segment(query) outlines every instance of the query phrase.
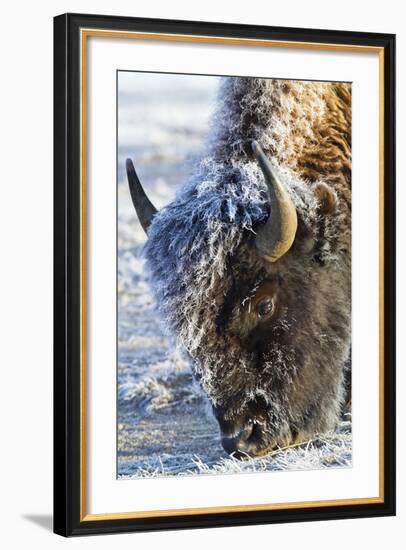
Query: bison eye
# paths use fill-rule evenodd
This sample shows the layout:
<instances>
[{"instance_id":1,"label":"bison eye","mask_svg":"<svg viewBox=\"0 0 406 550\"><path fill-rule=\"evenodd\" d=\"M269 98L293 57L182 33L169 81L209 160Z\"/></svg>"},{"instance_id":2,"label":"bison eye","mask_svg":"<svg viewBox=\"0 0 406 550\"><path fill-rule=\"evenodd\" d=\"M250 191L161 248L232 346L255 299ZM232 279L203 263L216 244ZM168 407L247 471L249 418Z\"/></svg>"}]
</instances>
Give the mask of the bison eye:
<instances>
[{"instance_id":1,"label":"bison eye","mask_svg":"<svg viewBox=\"0 0 406 550\"><path fill-rule=\"evenodd\" d=\"M267 297L262 298L257 304L256 308L258 316L260 319L264 319L269 317L274 313L275 307L274 299L271 297L267 296Z\"/></svg>"}]
</instances>

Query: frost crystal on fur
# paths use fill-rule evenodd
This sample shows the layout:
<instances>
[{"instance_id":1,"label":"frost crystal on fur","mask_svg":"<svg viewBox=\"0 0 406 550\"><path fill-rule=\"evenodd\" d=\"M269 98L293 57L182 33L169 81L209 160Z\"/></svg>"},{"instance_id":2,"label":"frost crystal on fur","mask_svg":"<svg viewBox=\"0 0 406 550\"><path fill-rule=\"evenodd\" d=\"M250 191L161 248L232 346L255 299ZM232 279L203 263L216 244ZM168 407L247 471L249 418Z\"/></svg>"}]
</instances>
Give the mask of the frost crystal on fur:
<instances>
[{"instance_id":1,"label":"frost crystal on fur","mask_svg":"<svg viewBox=\"0 0 406 550\"><path fill-rule=\"evenodd\" d=\"M344 399L344 368L349 359L350 341L350 300L351 260L350 253L351 103L350 86L343 84L281 81L239 78L225 78L221 86L210 139L192 178L181 190L173 201L156 214L149 229L145 253L152 288L165 319L193 360L195 373L214 406L225 420L253 417L261 431L260 453L334 428ZM272 213L272 206L267 203L263 175L250 150L254 138L276 165L297 209L299 224L293 248L274 265L259 257L253 244L256 232ZM268 280L277 285L278 317L266 325L252 325L251 299Z\"/></svg>"}]
</instances>

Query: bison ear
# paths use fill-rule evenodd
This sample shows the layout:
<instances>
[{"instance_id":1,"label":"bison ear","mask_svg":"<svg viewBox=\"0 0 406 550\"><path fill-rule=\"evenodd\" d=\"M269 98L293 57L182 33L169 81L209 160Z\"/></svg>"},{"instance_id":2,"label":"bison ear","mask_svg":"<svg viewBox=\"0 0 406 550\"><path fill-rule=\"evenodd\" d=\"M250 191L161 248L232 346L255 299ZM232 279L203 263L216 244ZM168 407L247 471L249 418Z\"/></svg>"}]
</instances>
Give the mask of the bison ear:
<instances>
[{"instance_id":1,"label":"bison ear","mask_svg":"<svg viewBox=\"0 0 406 550\"><path fill-rule=\"evenodd\" d=\"M323 266L328 261L329 255L334 254L337 229L334 222L334 214L337 210L338 200L336 193L328 184L321 182L314 185L312 190L316 201L316 206L315 239L313 250L313 257L316 262Z\"/></svg>"},{"instance_id":2,"label":"bison ear","mask_svg":"<svg viewBox=\"0 0 406 550\"><path fill-rule=\"evenodd\" d=\"M336 195L334 191L324 182L320 182L315 185L313 189L317 204L317 208L318 212L322 215L326 215L333 214L336 210L338 204L338 200Z\"/></svg>"}]
</instances>

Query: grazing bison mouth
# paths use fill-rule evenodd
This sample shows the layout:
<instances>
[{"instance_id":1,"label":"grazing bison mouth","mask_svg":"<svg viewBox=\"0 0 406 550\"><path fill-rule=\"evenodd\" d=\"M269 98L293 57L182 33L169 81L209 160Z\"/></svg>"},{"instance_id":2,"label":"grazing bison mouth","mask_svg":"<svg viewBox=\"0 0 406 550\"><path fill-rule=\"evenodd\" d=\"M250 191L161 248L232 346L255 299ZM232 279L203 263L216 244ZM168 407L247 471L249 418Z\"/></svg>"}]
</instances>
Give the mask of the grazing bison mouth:
<instances>
[{"instance_id":1,"label":"grazing bison mouth","mask_svg":"<svg viewBox=\"0 0 406 550\"><path fill-rule=\"evenodd\" d=\"M249 418L242 426L237 434L226 435L222 431L222 444L224 449L229 455L239 459L249 458L253 456L260 456L272 450L272 448L263 449L263 434L260 425Z\"/></svg>"},{"instance_id":2,"label":"grazing bison mouth","mask_svg":"<svg viewBox=\"0 0 406 550\"><path fill-rule=\"evenodd\" d=\"M221 435L221 443L225 451L234 458L241 460L257 457L264 456L279 448L285 447L297 441L298 437L297 431L288 427L287 425L281 426L278 433L275 432L275 427L270 428L272 412L267 409L266 403L262 398L248 403L244 412L230 416L218 409L213 407L214 414L219 423Z\"/></svg>"}]
</instances>

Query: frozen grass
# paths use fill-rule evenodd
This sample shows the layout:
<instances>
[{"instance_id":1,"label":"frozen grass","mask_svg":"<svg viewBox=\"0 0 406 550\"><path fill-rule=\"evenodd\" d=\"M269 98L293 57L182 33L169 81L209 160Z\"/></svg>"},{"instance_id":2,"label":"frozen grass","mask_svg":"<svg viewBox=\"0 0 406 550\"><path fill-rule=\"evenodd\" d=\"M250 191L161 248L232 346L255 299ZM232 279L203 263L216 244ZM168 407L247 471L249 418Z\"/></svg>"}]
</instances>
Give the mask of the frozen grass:
<instances>
[{"instance_id":1,"label":"frozen grass","mask_svg":"<svg viewBox=\"0 0 406 550\"><path fill-rule=\"evenodd\" d=\"M337 433L323 436L296 446L276 450L262 458L247 458L243 460L239 460L232 457L222 457L216 462L206 462L204 458L197 455L190 455L191 466L183 471L179 471L177 475L228 474L253 473L273 471L310 470L332 468L330 467L345 468L351 467L352 458L351 447L351 421L343 421ZM173 469L166 467L161 457L157 456L152 459L150 464L139 468L134 474L125 474L119 476L123 479L132 479L173 475Z\"/></svg>"}]
</instances>

